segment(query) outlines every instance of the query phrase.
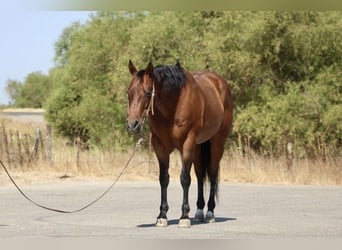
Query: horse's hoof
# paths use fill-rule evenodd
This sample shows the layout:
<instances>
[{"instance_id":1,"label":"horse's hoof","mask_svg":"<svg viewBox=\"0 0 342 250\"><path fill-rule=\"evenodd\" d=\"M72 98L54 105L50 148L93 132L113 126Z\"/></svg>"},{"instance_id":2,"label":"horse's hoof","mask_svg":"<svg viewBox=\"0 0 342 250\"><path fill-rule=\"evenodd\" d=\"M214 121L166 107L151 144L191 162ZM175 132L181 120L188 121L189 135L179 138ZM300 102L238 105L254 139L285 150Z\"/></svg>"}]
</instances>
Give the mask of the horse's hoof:
<instances>
[{"instance_id":1,"label":"horse's hoof","mask_svg":"<svg viewBox=\"0 0 342 250\"><path fill-rule=\"evenodd\" d=\"M205 220L203 209L197 209L197 210L194 217L194 221L197 222L204 222Z\"/></svg>"},{"instance_id":2,"label":"horse's hoof","mask_svg":"<svg viewBox=\"0 0 342 250\"><path fill-rule=\"evenodd\" d=\"M163 218L158 218L156 224L157 227L167 227L168 226L168 222L167 219Z\"/></svg>"},{"instance_id":3,"label":"horse's hoof","mask_svg":"<svg viewBox=\"0 0 342 250\"><path fill-rule=\"evenodd\" d=\"M208 211L206 215L206 222L210 223L214 223L215 221L215 217L213 212L209 211Z\"/></svg>"},{"instance_id":4,"label":"horse's hoof","mask_svg":"<svg viewBox=\"0 0 342 250\"><path fill-rule=\"evenodd\" d=\"M183 228L187 228L191 227L191 220L189 219L180 219L179 222L178 227Z\"/></svg>"}]
</instances>

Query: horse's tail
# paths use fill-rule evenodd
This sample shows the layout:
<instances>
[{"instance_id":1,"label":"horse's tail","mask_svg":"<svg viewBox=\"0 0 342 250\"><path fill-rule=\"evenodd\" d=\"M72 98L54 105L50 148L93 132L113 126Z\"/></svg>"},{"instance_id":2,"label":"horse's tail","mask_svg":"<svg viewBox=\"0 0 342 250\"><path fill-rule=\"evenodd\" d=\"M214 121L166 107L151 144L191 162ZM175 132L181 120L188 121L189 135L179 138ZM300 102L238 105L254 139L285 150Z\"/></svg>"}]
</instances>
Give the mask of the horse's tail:
<instances>
[{"instance_id":1,"label":"horse's tail","mask_svg":"<svg viewBox=\"0 0 342 250\"><path fill-rule=\"evenodd\" d=\"M206 178L210 176L209 170L210 172L211 154L211 148L210 141L209 140L201 144L201 146L202 168L204 180L206 180Z\"/></svg>"},{"instance_id":2,"label":"horse's tail","mask_svg":"<svg viewBox=\"0 0 342 250\"><path fill-rule=\"evenodd\" d=\"M211 143L209 140L201 144L202 169L203 173L203 177L204 181L211 180L215 181L215 186L216 184L215 191L215 195L218 199L218 171L211 169L213 167L211 164Z\"/></svg>"}]
</instances>

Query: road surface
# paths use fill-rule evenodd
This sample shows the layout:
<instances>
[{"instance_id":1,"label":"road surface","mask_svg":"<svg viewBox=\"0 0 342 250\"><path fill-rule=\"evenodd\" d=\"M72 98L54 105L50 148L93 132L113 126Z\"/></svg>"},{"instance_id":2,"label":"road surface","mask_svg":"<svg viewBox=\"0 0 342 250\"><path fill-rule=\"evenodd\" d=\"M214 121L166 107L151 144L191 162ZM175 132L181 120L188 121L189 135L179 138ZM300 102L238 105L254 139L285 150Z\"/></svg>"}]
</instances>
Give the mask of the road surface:
<instances>
[{"instance_id":1,"label":"road surface","mask_svg":"<svg viewBox=\"0 0 342 250\"><path fill-rule=\"evenodd\" d=\"M177 182L171 182L169 188L169 226L165 228L158 228L154 226L155 219L159 211L159 184L155 182L119 182L103 199L89 208L77 214L59 214L43 210L34 206L22 198L12 185L0 186L0 239L35 238L110 238L133 239L185 239L192 238L211 239L215 238L230 239L293 239L310 239L314 238L337 239L342 239L342 187L286 186L271 186L244 184L235 184L221 183L219 199L216 210L217 222L212 224L193 224L191 228L178 228L177 223L180 215L181 199L181 185ZM46 205L62 209L73 210L78 208L95 198L105 190L111 183L107 181L85 182L60 181L59 183L45 184L33 184L23 187L24 191L35 200ZM195 210L195 200L196 186L193 182L190 192L191 216Z\"/></svg>"},{"instance_id":2,"label":"road surface","mask_svg":"<svg viewBox=\"0 0 342 250\"><path fill-rule=\"evenodd\" d=\"M7 110L0 111L0 118L2 117L7 118L20 122L28 122L39 123L44 122L44 110L40 109L5 109Z\"/></svg>"}]
</instances>

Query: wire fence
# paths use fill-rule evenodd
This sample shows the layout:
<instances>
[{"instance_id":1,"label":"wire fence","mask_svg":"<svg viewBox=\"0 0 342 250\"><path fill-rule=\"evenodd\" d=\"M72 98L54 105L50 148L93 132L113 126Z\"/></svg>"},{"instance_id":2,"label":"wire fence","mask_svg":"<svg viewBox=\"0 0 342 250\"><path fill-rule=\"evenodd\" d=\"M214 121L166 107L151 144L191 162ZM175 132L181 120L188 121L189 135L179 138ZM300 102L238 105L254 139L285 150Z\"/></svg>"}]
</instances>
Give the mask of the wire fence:
<instances>
[{"instance_id":1,"label":"wire fence","mask_svg":"<svg viewBox=\"0 0 342 250\"><path fill-rule=\"evenodd\" d=\"M10 166L18 167L29 166L36 161L40 159L51 163L52 159L52 132L51 125L47 123L44 133L40 127L36 127L35 131L29 132L24 133L18 130L9 129L2 123L0 130L0 158Z\"/></svg>"}]
</instances>

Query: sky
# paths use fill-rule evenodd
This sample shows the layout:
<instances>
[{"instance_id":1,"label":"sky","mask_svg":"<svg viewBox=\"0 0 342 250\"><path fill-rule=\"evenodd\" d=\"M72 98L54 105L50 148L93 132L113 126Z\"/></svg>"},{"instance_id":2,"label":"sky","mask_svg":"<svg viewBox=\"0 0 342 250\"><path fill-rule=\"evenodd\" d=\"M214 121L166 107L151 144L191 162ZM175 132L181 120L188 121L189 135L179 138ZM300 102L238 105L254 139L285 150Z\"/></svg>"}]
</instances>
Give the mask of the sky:
<instances>
[{"instance_id":1,"label":"sky","mask_svg":"<svg viewBox=\"0 0 342 250\"><path fill-rule=\"evenodd\" d=\"M9 104L10 100L5 90L6 83L9 79L23 82L28 74L33 72L40 71L45 74L48 74L50 68L54 67L54 45L62 33L64 29L74 22L78 22L85 23L89 18L90 12L84 11L31 11L1 10L0 13L0 104Z\"/></svg>"}]
</instances>

